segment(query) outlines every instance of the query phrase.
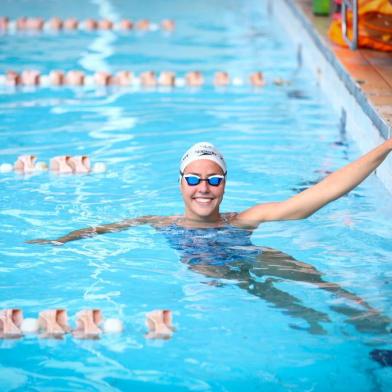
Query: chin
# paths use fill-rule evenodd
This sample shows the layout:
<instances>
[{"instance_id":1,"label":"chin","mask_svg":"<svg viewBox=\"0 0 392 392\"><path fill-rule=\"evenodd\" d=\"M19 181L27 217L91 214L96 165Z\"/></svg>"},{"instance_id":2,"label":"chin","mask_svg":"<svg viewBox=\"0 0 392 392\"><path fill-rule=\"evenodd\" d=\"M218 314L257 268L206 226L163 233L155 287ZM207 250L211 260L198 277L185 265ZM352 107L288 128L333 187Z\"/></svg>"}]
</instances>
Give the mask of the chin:
<instances>
[{"instance_id":1,"label":"chin","mask_svg":"<svg viewBox=\"0 0 392 392\"><path fill-rule=\"evenodd\" d=\"M193 216L198 217L204 219L215 215L218 212L214 209L208 208L200 208L200 207L196 209L191 209L190 211Z\"/></svg>"}]
</instances>

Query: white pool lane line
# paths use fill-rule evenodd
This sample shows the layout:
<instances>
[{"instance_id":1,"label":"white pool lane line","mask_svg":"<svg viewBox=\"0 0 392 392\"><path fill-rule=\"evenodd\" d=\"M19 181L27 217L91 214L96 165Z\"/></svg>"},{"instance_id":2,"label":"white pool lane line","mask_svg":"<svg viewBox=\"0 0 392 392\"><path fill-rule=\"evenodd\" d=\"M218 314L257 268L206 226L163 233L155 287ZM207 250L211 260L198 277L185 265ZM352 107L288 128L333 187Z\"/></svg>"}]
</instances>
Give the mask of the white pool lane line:
<instances>
[{"instance_id":1,"label":"white pool lane line","mask_svg":"<svg viewBox=\"0 0 392 392\"><path fill-rule=\"evenodd\" d=\"M109 30L101 31L97 31L97 36L89 46L87 51L82 56L78 63L85 69L94 72L104 70L109 71L112 69L106 59L114 53L114 49L113 44L117 38L116 34L112 31ZM98 7L98 13L101 19L108 19L117 24L120 20L120 16L113 7L109 0L89 0Z\"/></svg>"},{"instance_id":2,"label":"white pool lane line","mask_svg":"<svg viewBox=\"0 0 392 392\"><path fill-rule=\"evenodd\" d=\"M93 130L88 134L95 139L105 139L107 131L127 131L128 135L119 135L118 139L123 141L125 136L126 140L134 138L130 130L135 127L138 119L124 115L124 110L120 107L113 106L113 104L122 93L118 92L107 98L107 105L98 107L100 114L106 118L106 121L102 121L99 128ZM87 51L82 55L79 63L86 71L96 72L104 70L111 73L111 67L107 60L114 52L114 48L113 43L117 40L117 35L111 31L99 31L97 36L89 46ZM117 12L109 0L91 0L91 2L98 7L98 14L101 19L109 19L116 23L120 21L121 17ZM94 155L98 155L106 150L106 146L96 150ZM116 135L111 136L116 139Z\"/></svg>"}]
</instances>

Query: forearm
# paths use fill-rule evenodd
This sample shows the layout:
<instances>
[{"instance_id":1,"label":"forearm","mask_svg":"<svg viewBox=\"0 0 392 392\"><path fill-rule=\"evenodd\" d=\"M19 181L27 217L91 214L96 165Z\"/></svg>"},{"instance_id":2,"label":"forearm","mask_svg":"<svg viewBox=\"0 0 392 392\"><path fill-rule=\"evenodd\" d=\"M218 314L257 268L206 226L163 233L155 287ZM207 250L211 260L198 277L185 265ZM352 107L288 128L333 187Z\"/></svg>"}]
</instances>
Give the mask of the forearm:
<instances>
[{"instance_id":1,"label":"forearm","mask_svg":"<svg viewBox=\"0 0 392 392\"><path fill-rule=\"evenodd\" d=\"M319 183L292 198L293 205L298 204L298 212L300 216L292 219L307 217L328 203L339 198L353 189L357 186L373 172L384 160L392 150L392 138L385 142L360 158L331 174Z\"/></svg>"},{"instance_id":2,"label":"forearm","mask_svg":"<svg viewBox=\"0 0 392 392\"><path fill-rule=\"evenodd\" d=\"M35 243L44 244L49 244L60 245L68 242L77 240L85 238L93 237L97 235L112 232L116 232L120 231L125 230L130 227L144 224L151 223L154 217L141 217L137 218L124 220L120 222L102 225L94 227L90 227L73 231L65 235L55 239L40 239L30 240L26 243L37 244Z\"/></svg>"},{"instance_id":3,"label":"forearm","mask_svg":"<svg viewBox=\"0 0 392 392\"><path fill-rule=\"evenodd\" d=\"M384 160L391 151L392 149L392 139L390 139L355 161L343 167L330 175L319 184L324 191L329 193L329 197L333 200L345 194L350 191L358 185L372 173Z\"/></svg>"},{"instance_id":4,"label":"forearm","mask_svg":"<svg viewBox=\"0 0 392 392\"><path fill-rule=\"evenodd\" d=\"M363 156L333 173L317 184L294 196L282 202L265 203L254 206L238 214L233 222L238 225L249 228L256 228L261 222L287 220L293 220L306 218L330 202L342 196L357 186L378 167L392 150L392 138L386 141L382 144Z\"/></svg>"},{"instance_id":5,"label":"forearm","mask_svg":"<svg viewBox=\"0 0 392 392\"><path fill-rule=\"evenodd\" d=\"M112 232L116 232L128 229L130 227L145 223L145 221L140 218L136 218L134 219L128 219L120 222L109 224L102 225L73 231L65 235L54 240L55 242L64 243L85 238L93 237L100 234L103 234Z\"/></svg>"},{"instance_id":6,"label":"forearm","mask_svg":"<svg viewBox=\"0 0 392 392\"><path fill-rule=\"evenodd\" d=\"M96 236L96 235L106 233L110 231L115 231L113 230L107 230L101 229L100 231L99 227L92 227L90 228L86 228L73 231L69 233L54 240L53 239L53 243L60 243L62 244L68 242L77 240ZM105 226L100 226L103 227Z\"/></svg>"}]
</instances>

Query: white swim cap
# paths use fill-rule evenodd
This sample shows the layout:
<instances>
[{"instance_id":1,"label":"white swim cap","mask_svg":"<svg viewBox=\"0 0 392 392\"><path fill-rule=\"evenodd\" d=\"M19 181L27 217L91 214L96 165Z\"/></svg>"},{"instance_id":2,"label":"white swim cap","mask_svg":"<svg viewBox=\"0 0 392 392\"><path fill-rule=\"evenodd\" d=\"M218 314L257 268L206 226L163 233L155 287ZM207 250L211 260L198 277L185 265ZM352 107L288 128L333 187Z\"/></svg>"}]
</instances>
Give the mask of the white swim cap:
<instances>
[{"instance_id":1,"label":"white swim cap","mask_svg":"<svg viewBox=\"0 0 392 392\"><path fill-rule=\"evenodd\" d=\"M200 142L195 144L186 151L181 160L180 169L181 173L183 173L184 169L191 163L197 160L203 159L212 161L219 165L222 169L225 174L227 172L226 165L225 161L222 154L217 150L215 146L210 143L206 142Z\"/></svg>"}]
</instances>

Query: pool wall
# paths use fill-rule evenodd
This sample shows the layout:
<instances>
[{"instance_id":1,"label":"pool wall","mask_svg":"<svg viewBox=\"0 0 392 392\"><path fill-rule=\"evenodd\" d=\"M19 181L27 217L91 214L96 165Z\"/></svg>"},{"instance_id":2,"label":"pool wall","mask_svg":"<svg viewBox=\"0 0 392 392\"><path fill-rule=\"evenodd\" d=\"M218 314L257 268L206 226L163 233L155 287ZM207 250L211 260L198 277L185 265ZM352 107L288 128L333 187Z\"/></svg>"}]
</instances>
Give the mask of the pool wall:
<instances>
[{"instance_id":1,"label":"pool wall","mask_svg":"<svg viewBox=\"0 0 392 392\"><path fill-rule=\"evenodd\" d=\"M297 48L299 64L303 64L313 72L321 89L325 92L334 109L341 115L341 122L346 131L357 143L362 152L368 151L392 136L391 128L375 110L359 86L338 60L326 41L317 31L312 24L293 0L269 0L269 11L277 22L286 31L288 39L292 41ZM383 164L377 169L376 173L390 193L392 193L392 156L389 156Z\"/></svg>"}]
</instances>

